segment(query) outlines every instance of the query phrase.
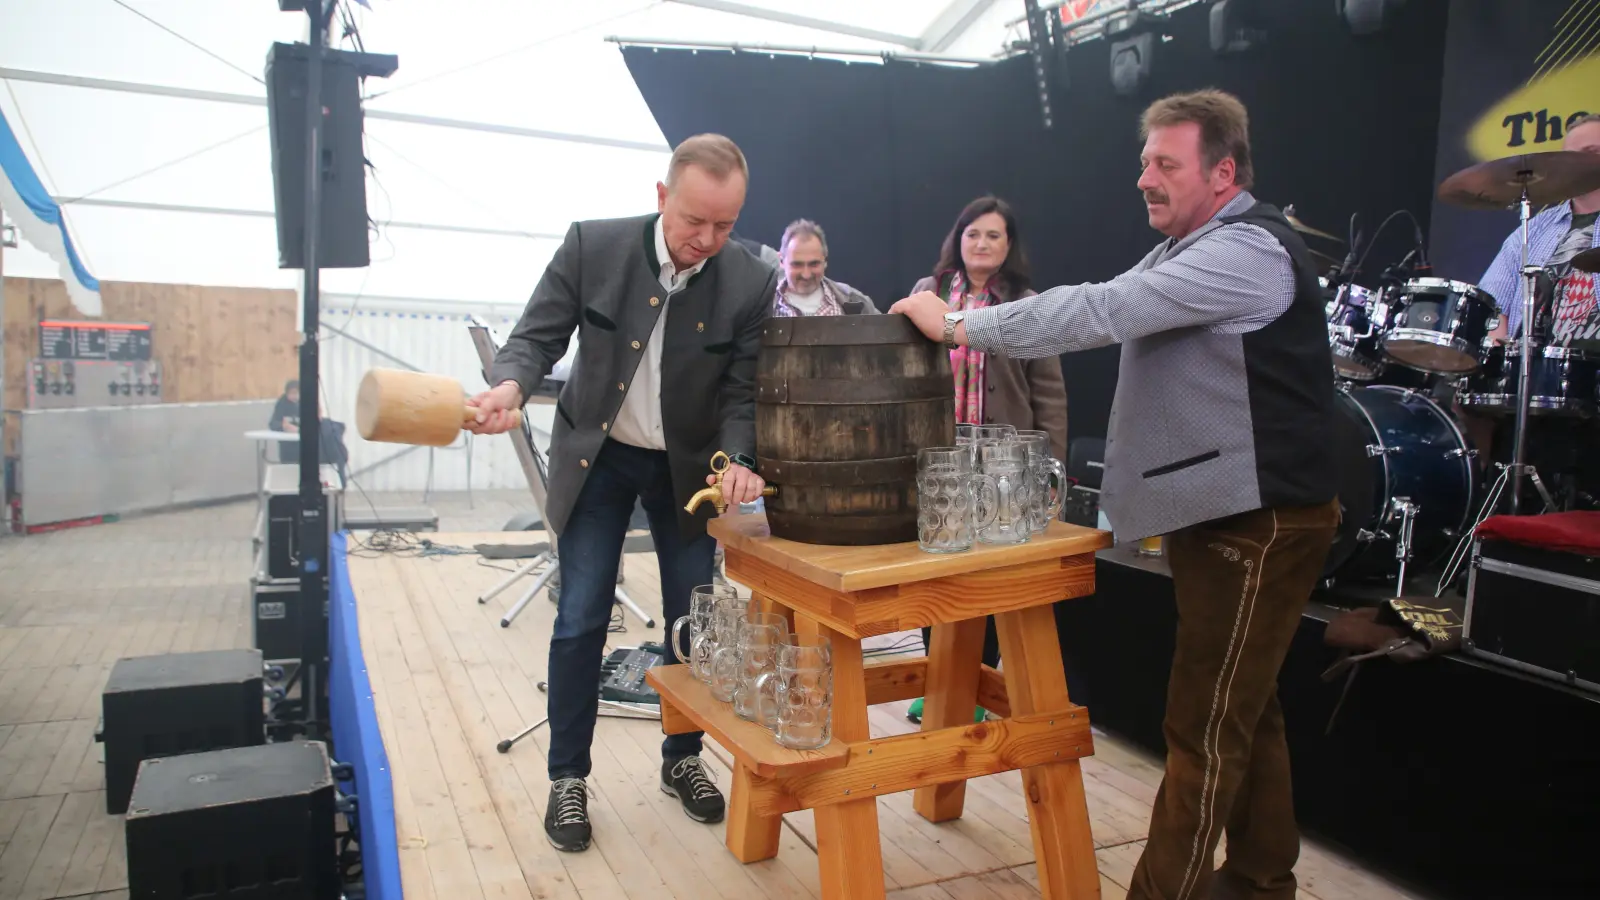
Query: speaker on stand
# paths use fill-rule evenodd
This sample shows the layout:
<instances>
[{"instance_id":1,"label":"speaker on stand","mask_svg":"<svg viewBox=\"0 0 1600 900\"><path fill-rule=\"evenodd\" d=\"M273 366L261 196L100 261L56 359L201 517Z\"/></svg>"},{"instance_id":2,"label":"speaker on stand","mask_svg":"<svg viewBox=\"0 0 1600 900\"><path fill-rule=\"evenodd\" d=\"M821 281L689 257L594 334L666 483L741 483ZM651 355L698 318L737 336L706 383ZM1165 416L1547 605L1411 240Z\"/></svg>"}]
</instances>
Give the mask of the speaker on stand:
<instances>
[{"instance_id":1,"label":"speaker on stand","mask_svg":"<svg viewBox=\"0 0 1600 900\"><path fill-rule=\"evenodd\" d=\"M321 49L321 104L323 109L318 170L321 174L319 238L317 268L362 268L370 263L360 78L367 76L386 77L397 69L397 56ZM311 47L305 44L275 43L269 52L266 69L269 126L280 268L305 268L306 233L307 115Z\"/></svg>"}]
</instances>

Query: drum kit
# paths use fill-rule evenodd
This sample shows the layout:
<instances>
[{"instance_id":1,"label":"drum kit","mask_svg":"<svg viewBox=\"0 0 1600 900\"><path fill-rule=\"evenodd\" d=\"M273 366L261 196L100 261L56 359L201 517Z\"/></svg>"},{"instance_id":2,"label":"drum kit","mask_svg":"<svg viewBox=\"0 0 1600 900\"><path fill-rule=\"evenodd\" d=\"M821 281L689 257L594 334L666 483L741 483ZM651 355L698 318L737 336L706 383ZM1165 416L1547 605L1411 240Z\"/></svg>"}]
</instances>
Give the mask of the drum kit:
<instances>
[{"instance_id":1,"label":"drum kit","mask_svg":"<svg viewBox=\"0 0 1600 900\"><path fill-rule=\"evenodd\" d=\"M1438 188L1441 201L1474 209L1518 209L1522 244L1521 291L1522 322L1533 324L1502 344L1497 300L1475 284L1416 274L1429 271L1419 227L1416 250L1385 272L1378 289L1353 282L1356 235L1350 236L1351 254L1324 278L1328 332L1339 408L1340 495L1344 516L1323 572L1324 582L1392 580L1402 594L1408 565L1427 567L1448 560L1436 596L1454 582L1467 557L1476 525L1495 512L1523 513L1525 481L1535 486L1546 509L1558 506L1538 473L1528 462L1530 421L1569 428L1562 435L1587 443L1600 408L1600 350L1556 345L1548 331L1553 309L1536 316L1550 301L1548 272L1528 264L1528 223L1533 206L1561 203L1600 188L1600 156L1558 150L1486 161L1453 174ZM1475 460L1479 450L1439 399L1453 392L1455 405L1465 413L1511 424L1511 462L1495 464L1499 476L1486 489ZM1582 271L1600 271L1600 249L1579 254L1569 264ZM1289 223L1304 235L1336 243L1340 239L1300 222L1288 208Z\"/></svg>"}]
</instances>

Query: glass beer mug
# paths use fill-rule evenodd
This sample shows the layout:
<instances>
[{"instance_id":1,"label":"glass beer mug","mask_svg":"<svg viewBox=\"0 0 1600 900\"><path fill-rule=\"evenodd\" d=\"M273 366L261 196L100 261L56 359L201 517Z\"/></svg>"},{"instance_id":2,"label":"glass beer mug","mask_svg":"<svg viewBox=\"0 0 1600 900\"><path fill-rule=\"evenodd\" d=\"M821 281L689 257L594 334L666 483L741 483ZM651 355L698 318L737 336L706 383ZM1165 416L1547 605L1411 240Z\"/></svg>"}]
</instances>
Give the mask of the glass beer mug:
<instances>
[{"instance_id":1,"label":"glass beer mug","mask_svg":"<svg viewBox=\"0 0 1600 900\"><path fill-rule=\"evenodd\" d=\"M788 632L788 623L782 615L747 610L737 621L733 645L719 647L715 654L713 666L713 693L727 695L737 716L747 720L755 720L757 710L756 682L763 675L776 670L777 651Z\"/></svg>"},{"instance_id":2,"label":"glass beer mug","mask_svg":"<svg viewBox=\"0 0 1600 900\"><path fill-rule=\"evenodd\" d=\"M1033 430L1017 431L1017 441L1027 446L1029 468L1034 478L1034 489L1030 499L1030 509L1032 520L1032 532L1039 533L1045 531L1050 521L1057 518L1061 510L1062 497L1066 494L1064 467L1052 454L1048 432Z\"/></svg>"},{"instance_id":3,"label":"glass beer mug","mask_svg":"<svg viewBox=\"0 0 1600 900\"><path fill-rule=\"evenodd\" d=\"M1029 467L1026 444L1013 440L982 444L978 446L980 478L975 479L976 507L979 520L987 523L977 528L977 540L993 544L1010 544L1026 542L1033 533L1032 499L1034 478Z\"/></svg>"},{"instance_id":4,"label":"glass beer mug","mask_svg":"<svg viewBox=\"0 0 1600 900\"><path fill-rule=\"evenodd\" d=\"M790 749L813 750L825 746L831 739L831 714L833 679L830 642L823 636L790 634L778 647L775 670L759 677L756 692L761 701L757 721L773 730L777 743Z\"/></svg>"},{"instance_id":5,"label":"glass beer mug","mask_svg":"<svg viewBox=\"0 0 1600 900\"><path fill-rule=\"evenodd\" d=\"M934 553L962 552L971 548L975 539L975 529L984 522L976 516L974 497L974 475L970 446L966 447L942 448L926 448L918 452L917 486L918 490L918 542L921 550Z\"/></svg>"},{"instance_id":6,"label":"glass beer mug","mask_svg":"<svg viewBox=\"0 0 1600 900\"><path fill-rule=\"evenodd\" d=\"M718 601L713 612L711 657L708 665L706 682L713 697L722 702L731 702L737 685L736 646L739 625L749 613L749 600L745 598Z\"/></svg>"},{"instance_id":7,"label":"glass beer mug","mask_svg":"<svg viewBox=\"0 0 1600 900\"><path fill-rule=\"evenodd\" d=\"M736 602L740 599L732 586L702 585L692 589L689 614L678 619L673 625L670 644L677 659L689 664L691 674L703 683L710 683L710 659L716 648L712 617L719 602ZM689 629L689 643L684 645L683 630Z\"/></svg>"}]
</instances>

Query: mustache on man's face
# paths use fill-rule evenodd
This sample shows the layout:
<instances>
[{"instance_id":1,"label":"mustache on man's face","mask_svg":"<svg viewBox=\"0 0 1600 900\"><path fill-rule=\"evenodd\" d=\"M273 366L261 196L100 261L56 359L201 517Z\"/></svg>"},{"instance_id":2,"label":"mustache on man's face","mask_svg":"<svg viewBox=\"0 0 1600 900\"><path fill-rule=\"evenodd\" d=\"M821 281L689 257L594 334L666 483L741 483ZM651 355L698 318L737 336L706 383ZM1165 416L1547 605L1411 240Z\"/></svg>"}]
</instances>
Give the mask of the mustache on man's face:
<instances>
[{"instance_id":1,"label":"mustache on man's face","mask_svg":"<svg viewBox=\"0 0 1600 900\"><path fill-rule=\"evenodd\" d=\"M1144 198L1147 203L1153 203L1165 204L1169 203L1169 198L1163 191L1157 190L1148 190L1144 192Z\"/></svg>"}]
</instances>

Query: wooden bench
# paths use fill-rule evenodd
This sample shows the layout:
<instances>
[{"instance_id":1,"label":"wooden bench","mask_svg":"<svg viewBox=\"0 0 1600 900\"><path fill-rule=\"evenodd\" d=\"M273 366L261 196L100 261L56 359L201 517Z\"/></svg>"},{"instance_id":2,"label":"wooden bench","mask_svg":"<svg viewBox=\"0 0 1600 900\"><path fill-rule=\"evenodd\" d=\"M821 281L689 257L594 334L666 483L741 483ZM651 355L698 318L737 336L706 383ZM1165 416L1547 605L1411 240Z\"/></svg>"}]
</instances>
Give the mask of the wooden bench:
<instances>
[{"instance_id":1,"label":"wooden bench","mask_svg":"<svg viewBox=\"0 0 1600 900\"><path fill-rule=\"evenodd\" d=\"M1041 887L1044 898L1098 897L1098 878L1079 761L1093 752L1087 711L1069 700L1051 603L1094 592L1094 552L1111 544L1108 533L1058 522L1024 545L983 546L947 556L922 553L914 543L865 547L813 546L771 537L763 515L737 515L712 520L709 531L724 545L728 577L751 588L758 606L787 616L796 632L831 637L834 669L833 742L816 752L779 747L769 730L738 718L683 666L657 667L646 675L661 697L663 730L669 734L704 729L736 757L725 841L732 854L746 864L776 856L783 813L814 809L823 897L860 900L885 896L876 796L914 789L916 811L934 823L961 817L966 779L1021 768ZM932 645L928 657L863 664L861 638L932 625ZM922 732L872 740L868 727L868 705L925 696ZM1004 672L981 665L985 616L996 614ZM979 703L1001 718L974 724L971 715Z\"/></svg>"}]
</instances>

